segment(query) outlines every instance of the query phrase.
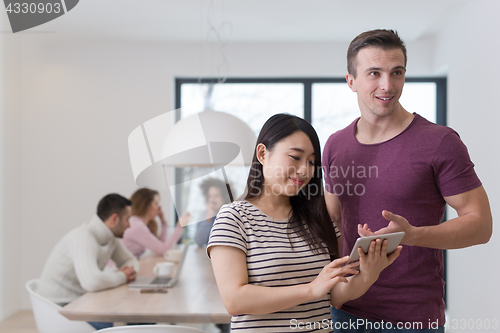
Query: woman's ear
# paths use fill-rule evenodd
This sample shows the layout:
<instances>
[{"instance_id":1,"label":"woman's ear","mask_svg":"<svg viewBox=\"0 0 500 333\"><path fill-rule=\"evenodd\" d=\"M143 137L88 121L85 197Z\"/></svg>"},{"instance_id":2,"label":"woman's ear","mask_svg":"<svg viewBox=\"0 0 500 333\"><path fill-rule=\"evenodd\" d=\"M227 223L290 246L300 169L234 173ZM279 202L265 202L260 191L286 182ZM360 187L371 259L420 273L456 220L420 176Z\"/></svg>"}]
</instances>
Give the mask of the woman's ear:
<instances>
[{"instance_id":1,"label":"woman's ear","mask_svg":"<svg viewBox=\"0 0 500 333\"><path fill-rule=\"evenodd\" d=\"M259 143L256 148L256 156L260 163L263 164L264 159L265 161L266 153L266 147L264 144L260 143Z\"/></svg>"}]
</instances>

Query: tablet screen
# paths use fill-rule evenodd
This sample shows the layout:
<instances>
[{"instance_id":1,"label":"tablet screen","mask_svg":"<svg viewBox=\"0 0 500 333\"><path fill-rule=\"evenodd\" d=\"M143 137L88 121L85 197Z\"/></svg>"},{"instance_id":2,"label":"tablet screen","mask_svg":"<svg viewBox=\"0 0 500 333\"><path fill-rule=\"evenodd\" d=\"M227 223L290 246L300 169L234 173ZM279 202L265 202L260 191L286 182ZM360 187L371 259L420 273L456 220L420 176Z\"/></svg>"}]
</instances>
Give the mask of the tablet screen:
<instances>
[{"instance_id":1,"label":"tablet screen","mask_svg":"<svg viewBox=\"0 0 500 333\"><path fill-rule=\"evenodd\" d=\"M395 251L405 234L404 232L398 232L394 233L386 234L372 236L362 237L358 238L351 252L350 257L348 263L351 262L358 261L359 259L358 247L361 247L364 253L368 253L369 246L372 240L374 240L378 238L382 240L382 241L386 239L388 240L387 254L390 254Z\"/></svg>"}]
</instances>

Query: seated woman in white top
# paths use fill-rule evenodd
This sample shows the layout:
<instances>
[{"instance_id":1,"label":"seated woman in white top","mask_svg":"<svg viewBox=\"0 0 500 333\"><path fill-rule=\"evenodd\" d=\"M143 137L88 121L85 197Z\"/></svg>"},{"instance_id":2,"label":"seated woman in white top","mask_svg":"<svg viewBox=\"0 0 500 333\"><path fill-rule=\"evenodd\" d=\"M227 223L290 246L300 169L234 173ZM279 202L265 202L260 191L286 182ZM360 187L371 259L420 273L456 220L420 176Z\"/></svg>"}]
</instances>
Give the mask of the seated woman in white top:
<instances>
[{"instance_id":1,"label":"seated woman in white top","mask_svg":"<svg viewBox=\"0 0 500 333\"><path fill-rule=\"evenodd\" d=\"M303 119L287 114L276 114L267 121L260 132L247 182L247 194L244 200L225 205L219 211L212 229L207 249L211 260L220 294L227 311L232 315L231 329L247 332L295 332L299 329L334 331L328 325L330 321L330 304L338 308L345 302L362 296L378 278L380 272L399 256L401 247L387 257L387 241L373 241L366 256L359 248L360 261L342 266L348 261L348 257L338 258L338 246L334 226L329 217L323 194L320 145L316 132L308 122ZM360 271L353 269L359 265Z\"/></svg>"},{"instance_id":2,"label":"seated woman in white top","mask_svg":"<svg viewBox=\"0 0 500 333\"><path fill-rule=\"evenodd\" d=\"M186 213L181 216L172 235L167 238L167 222L165 218L159 202L160 198L158 192L147 188L140 188L131 196L132 206L132 215L129 220L130 226L125 232L123 236L123 243L138 259L144 253L147 248L156 254L161 255L176 245L183 233L182 225L187 225L190 218L190 214ZM158 225L155 219L157 215L161 222L161 234L158 236Z\"/></svg>"}]
</instances>

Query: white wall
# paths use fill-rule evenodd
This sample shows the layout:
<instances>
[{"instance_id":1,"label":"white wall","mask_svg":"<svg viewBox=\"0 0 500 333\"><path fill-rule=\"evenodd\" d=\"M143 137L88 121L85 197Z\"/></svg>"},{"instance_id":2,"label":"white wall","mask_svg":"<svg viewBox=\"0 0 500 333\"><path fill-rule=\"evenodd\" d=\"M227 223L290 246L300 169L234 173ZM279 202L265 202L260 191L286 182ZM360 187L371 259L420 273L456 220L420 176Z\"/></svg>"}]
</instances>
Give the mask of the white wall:
<instances>
[{"instance_id":1,"label":"white wall","mask_svg":"<svg viewBox=\"0 0 500 333\"><path fill-rule=\"evenodd\" d=\"M20 274L21 261L19 242L20 237L19 214L20 175L19 170L20 165L19 142L21 129L18 87L19 82L19 62L14 60L17 55L11 39L5 34L0 34L0 85L0 274L0 318L6 317L19 310L21 303L20 299L22 284ZM3 31L9 31L7 14L0 14L0 25Z\"/></svg>"},{"instance_id":2,"label":"white wall","mask_svg":"<svg viewBox=\"0 0 500 333\"><path fill-rule=\"evenodd\" d=\"M97 202L104 194L114 191L128 196L136 189L128 157L127 136L134 128L150 118L173 109L174 77L211 75L211 58L200 59L200 52L208 56L210 46L197 43L166 44L86 41L67 40L56 34L48 34L4 36L10 47L8 52L4 51L4 85L6 100L4 104L2 134L3 202L0 257L3 262L1 274L1 318L21 307L29 307L28 298L23 286L26 281L39 276L46 259L54 244L68 231L86 220L94 213ZM474 36L462 47L456 31L466 30L463 19L473 20L481 33L495 30L486 28L481 15L492 16L494 0L463 11L445 25L437 39L431 38L408 44L408 76L432 75L449 66L449 123L462 134L493 203L498 199L498 186L493 174L498 156L486 150L484 143L488 137L494 142L491 117L498 117L492 105L495 71L487 62L494 63L495 53L484 55L481 39ZM227 76L344 76L347 43L303 43L245 44L231 43L226 50L229 68ZM487 273L491 271L498 273L498 267L484 259L478 265L477 253L484 253L489 246L450 252L449 285L450 315L457 318L474 311L479 299L485 307L494 306L493 301L484 303L484 295L491 295L495 285ZM168 193L163 192L163 205L169 206Z\"/></svg>"},{"instance_id":3,"label":"white wall","mask_svg":"<svg viewBox=\"0 0 500 333\"><path fill-rule=\"evenodd\" d=\"M500 163L498 128L500 117L498 103L500 68L498 58L500 51L500 22L497 15L500 11L500 2L496 0L476 1L467 6L445 24L438 35L436 41L435 68L446 65L448 69L448 125L458 131L468 148L478 174L488 194L494 219L500 212L498 206L500 198L500 179L497 174ZM488 244L460 250L449 251L448 278L448 312L451 325L453 320L472 319L490 320L497 319L500 327L500 306L498 302L500 291L498 284L500 273L500 268L497 249L500 245L500 237L495 231ZM464 331L479 332L483 330L475 328ZM453 330L455 332L464 330Z\"/></svg>"},{"instance_id":4,"label":"white wall","mask_svg":"<svg viewBox=\"0 0 500 333\"><path fill-rule=\"evenodd\" d=\"M19 273L3 271L3 276L17 281L11 290L16 296L15 306L29 307L27 295L23 288L24 281L38 277L53 246L65 233L89 218L94 213L97 202L106 193L114 191L128 196L136 189L129 161L127 143L128 134L137 126L155 116L174 109L174 78L180 76L199 77L200 70L205 76L211 74L213 58L207 57L201 60L199 54L210 54L210 46L197 43L185 44L179 43L166 45L114 42L70 41L55 34L10 36L13 52L18 52L6 64L11 68L6 79L19 82L9 98L11 104L7 112L15 119L7 120L14 138L6 145L16 157L4 165L18 176L5 190L19 191L20 196L10 218L4 220L4 236L9 238L9 242L3 243L9 253L4 259L14 258L10 253L17 253L13 268L18 269ZM234 76L344 76L346 44L289 43L277 44L235 44L226 48L229 70L226 75ZM420 55L410 66L415 75L429 75L431 68L431 39L408 46ZM163 205L169 206L168 193L163 192Z\"/></svg>"}]
</instances>

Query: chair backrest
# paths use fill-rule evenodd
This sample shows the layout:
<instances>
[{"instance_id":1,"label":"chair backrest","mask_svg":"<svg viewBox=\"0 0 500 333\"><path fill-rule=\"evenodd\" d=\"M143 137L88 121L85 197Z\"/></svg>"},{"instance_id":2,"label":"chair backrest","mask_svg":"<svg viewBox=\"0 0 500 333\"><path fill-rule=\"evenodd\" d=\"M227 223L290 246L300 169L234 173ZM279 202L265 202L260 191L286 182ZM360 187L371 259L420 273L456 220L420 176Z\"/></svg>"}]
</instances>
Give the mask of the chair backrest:
<instances>
[{"instance_id":1,"label":"chair backrest","mask_svg":"<svg viewBox=\"0 0 500 333\"><path fill-rule=\"evenodd\" d=\"M95 332L95 330L92 326L85 322L77 321L70 321L59 313L60 306L41 296L36 292L37 290L39 280L37 279L26 282L26 288L29 294L32 305L32 308L38 331L41 333L86 333Z\"/></svg>"},{"instance_id":2,"label":"chair backrest","mask_svg":"<svg viewBox=\"0 0 500 333\"><path fill-rule=\"evenodd\" d=\"M204 333L204 331L195 328L182 326L172 325L138 325L136 326L123 326L103 329L98 331L101 333L146 333Z\"/></svg>"}]
</instances>

